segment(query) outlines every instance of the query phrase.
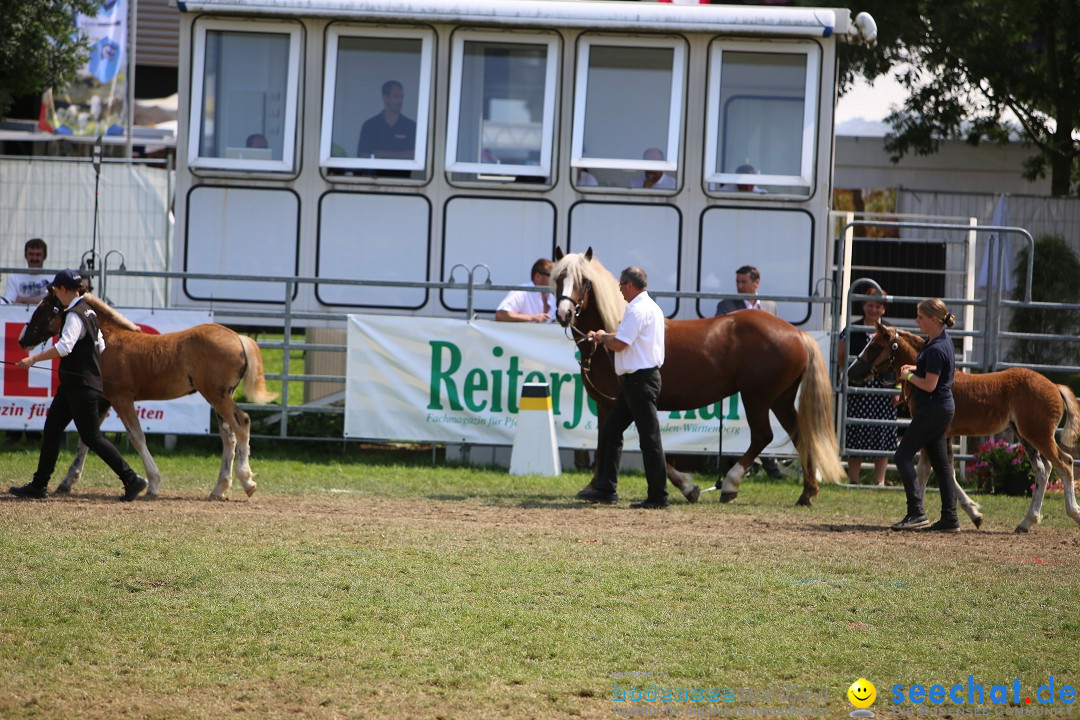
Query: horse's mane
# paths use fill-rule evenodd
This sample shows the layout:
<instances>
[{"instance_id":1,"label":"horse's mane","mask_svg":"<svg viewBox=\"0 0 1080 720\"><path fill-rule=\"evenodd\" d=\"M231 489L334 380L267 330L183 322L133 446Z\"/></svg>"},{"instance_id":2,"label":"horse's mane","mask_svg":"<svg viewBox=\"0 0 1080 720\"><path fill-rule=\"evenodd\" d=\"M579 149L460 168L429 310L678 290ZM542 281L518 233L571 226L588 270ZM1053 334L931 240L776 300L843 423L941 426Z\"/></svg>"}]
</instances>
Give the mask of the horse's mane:
<instances>
[{"instance_id":1,"label":"horse's mane","mask_svg":"<svg viewBox=\"0 0 1080 720\"><path fill-rule=\"evenodd\" d=\"M134 332L141 332L141 328L135 324L97 297L89 293L82 294L82 300L88 304L95 312L99 318L99 322L107 322L122 329Z\"/></svg>"},{"instance_id":2,"label":"horse's mane","mask_svg":"<svg viewBox=\"0 0 1080 720\"><path fill-rule=\"evenodd\" d=\"M622 321L627 303L619 290L617 278L594 256L589 260L583 253L565 254L556 264L552 271L552 278L558 278L564 273L577 286L582 286L586 280L591 284L598 312L600 313L605 331L614 332Z\"/></svg>"},{"instance_id":3,"label":"horse's mane","mask_svg":"<svg viewBox=\"0 0 1080 720\"><path fill-rule=\"evenodd\" d=\"M911 332L897 328L894 328L900 338L902 338L916 351L921 350L925 343L925 341L921 336Z\"/></svg>"}]
</instances>

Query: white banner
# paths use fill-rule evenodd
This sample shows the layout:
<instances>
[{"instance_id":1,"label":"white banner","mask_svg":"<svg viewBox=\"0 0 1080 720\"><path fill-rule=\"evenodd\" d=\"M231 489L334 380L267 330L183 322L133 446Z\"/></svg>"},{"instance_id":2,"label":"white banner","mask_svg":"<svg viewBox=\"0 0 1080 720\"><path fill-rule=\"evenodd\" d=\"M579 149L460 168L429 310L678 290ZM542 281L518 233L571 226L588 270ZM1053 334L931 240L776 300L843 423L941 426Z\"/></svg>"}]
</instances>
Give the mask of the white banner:
<instances>
[{"instance_id":1,"label":"white banner","mask_svg":"<svg viewBox=\"0 0 1080 720\"><path fill-rule=\"evenodd\" d=\"M597 431L595 404L587 398L576 359L576 349L561 327L550 325L393 316L349 315L348 338L345 436L350 438L497 445L513 445L521 384L537 381L550 383L557 440L561 448L595 448ZM723 411L723 454L742 453L749 445L749 430L737 395L697 411L659 412L664 446L667 452L714 453L718 450ZM774 441L770 454L795 454L784 430L773 420ZM639 444L633 425L626 433L625 448L635 451Z\"/></svg>"},{"instance_id":2,"label":"white banner","mask_svg":"<svg viewBox=\"0 0 1080 720\"><path fill-rule=\"evenodd\" d=\"M18 345L18 338L34 308L30 306L0 306L0 322L3 328L3 363L0 367L0 429L41 430L48 410L59 384L58 361L42 362L25 371L12 365L29 354ZM210 405L196 392L175 400L138 402L136 409L144 433L208 434L210 429ZM200 311L125 309L121 313L148 333L159 334L181 330L203 323L212 322L212 313ZM111 411L102 427L107 432L124 432L123 424ZM53 344L51 339L44 347ZM73 423L68 430L74 431Z\"/></svg>"}]
</instances>

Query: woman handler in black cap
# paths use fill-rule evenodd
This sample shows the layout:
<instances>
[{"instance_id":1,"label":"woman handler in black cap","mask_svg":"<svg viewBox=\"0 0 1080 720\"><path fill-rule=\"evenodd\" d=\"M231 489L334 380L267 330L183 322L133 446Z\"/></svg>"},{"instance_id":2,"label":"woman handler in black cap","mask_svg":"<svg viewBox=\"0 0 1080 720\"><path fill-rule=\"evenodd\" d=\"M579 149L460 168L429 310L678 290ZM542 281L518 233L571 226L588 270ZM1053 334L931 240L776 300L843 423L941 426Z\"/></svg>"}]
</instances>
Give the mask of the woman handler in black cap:
<instances>
[{"instance_id":1,"label":"woman handler in black cap","mask_svg":"<svg viewBox=\"0 0 1080 720\"><path fill-rule=\"evenodd\" d=\"M112 444L100 433L99 403L103 390L100 357L105 345L94 310L82 300L82 278L77 271L68 269L58 272L49 287L65 309L63 325L59 338L53 346L35 355L28 356L17 363L18 367L28 369L37 362L59 358L59 387L46 416L38 467L30 484L8 488L11 494L21 497L41 499L47 497L47 485L55 467L65 427L73 420L83 442L103 459L125 486L121 501L132 501L147 488L147 481L135 473Z\"/></svg>"}]
</instances>

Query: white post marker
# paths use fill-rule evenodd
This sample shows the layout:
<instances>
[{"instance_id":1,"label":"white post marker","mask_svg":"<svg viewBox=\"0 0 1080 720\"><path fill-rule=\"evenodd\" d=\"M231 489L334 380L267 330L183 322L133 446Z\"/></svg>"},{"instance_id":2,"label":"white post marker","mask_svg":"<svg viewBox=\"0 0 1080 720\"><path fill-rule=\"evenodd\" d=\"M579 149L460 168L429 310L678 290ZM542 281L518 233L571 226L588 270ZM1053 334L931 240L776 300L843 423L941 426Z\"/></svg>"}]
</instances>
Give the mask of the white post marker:
<instances>
[{"instance_id":1,"label":"white post marker","mask_svg":"<svg viewBox=\"0 0 1080 720\"><path fill-rule=\"evenodd\" d=\"M550 384L542 382L523 383L520 401L520 407L509 472L513 475L530 475L557 476L561 474L561 468L555 432Z\"/></svg>"}]
</instances>

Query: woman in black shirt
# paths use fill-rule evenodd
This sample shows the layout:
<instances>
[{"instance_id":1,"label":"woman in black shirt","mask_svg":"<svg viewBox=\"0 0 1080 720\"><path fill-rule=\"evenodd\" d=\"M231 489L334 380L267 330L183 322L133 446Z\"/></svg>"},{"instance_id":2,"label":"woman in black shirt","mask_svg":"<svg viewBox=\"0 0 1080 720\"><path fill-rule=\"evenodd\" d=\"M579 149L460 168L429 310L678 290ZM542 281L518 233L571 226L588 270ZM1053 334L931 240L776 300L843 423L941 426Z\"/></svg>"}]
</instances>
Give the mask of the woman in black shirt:
<instances>
[{"instance_id":1,"label":"woman in black shirt","mask_svg":"<svg viewBox=\"0 0 1080 720\"><path fill-rule=\"evenodd\" d=\"M915 365L901 366L901 378L912 386L917 410L894 456L894 461L903 481L907 497L907 515L891 527L895 530L925 529L942 532L955 532L959 530L956 508L955 478L947 447L948 437L946 433L955 412L952 385L955 363L952 341L945 329L954 325L956 319L940 299L929 299L919 303L917 310L917 324L928 340L917 356ZM927 453L939 484L942 507L941 518L931 526L926 517L921 490L917 485L913 456L921 448Z\"/></svg>"}]
</instances>

